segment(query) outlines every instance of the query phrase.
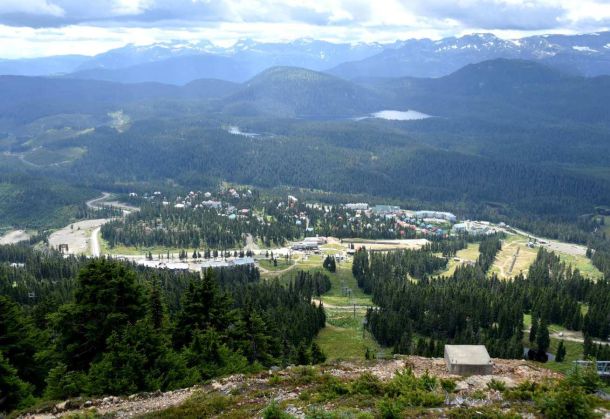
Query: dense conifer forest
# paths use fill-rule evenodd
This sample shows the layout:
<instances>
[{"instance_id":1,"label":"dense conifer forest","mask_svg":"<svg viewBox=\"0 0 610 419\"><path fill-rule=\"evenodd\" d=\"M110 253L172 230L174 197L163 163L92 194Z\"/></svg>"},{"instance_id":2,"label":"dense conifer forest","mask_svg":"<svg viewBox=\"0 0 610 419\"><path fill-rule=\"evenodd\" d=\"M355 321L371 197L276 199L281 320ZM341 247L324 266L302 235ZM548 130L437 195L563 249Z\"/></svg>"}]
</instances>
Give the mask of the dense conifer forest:
<instances>
[{"instance_id":1,"label":"dense conifer forest","mask_svg":"<svg viewBox=\"0 0 610 419\"><path fill-rule=\"evenodd\" d=\"M276 281L260 282L257 269L250 267L207 271L203 275L136 268L123 262L103 259L66 258L55 252L43 254L24 246L0 246L0 395L0 412L30 405L36 398L59 399L81 395L127 394L139 391L164 390L188 386L222 374L253 371L275 365L320 363L325 357L313 339L325 323L324 307L311 304L311 298L328 290L331 282L324 275L302 272L287 286Z\"/></svg>"},{"instance_id":2,"label":"dense conifer forest","mask_svg":"<svg viewBox=\"0 0 610 419\"><path fill-rule=\"evenodd\" d=\"M432 355L439 355L444 343L485 344L493 357L520 358L523 353L523 314L528 313L546 324L555 323L572 330L582 330L585 336L605 340L610 334L609 318L610 308L610 284L607 279L594 282L562 263L556 255L541 248L536 259L529 269L527 278L520 274L510 280L500 280L494 275L488 278L485 274L486 258L480 258L476 266L459 267L451 277L433 278L429 276L439 267L436 256L426 250L391 253L384 255L364 250L357 252L354 261L354 273L365 291L372 293L373 301L377 306L367 312L368 328L380 343L395 347L398 352ZM492 253L497 247L496 238L485 240ZM581 306L586 304L588 311L583 316ZM418 273L418 280L409 279L414 273Z\"/></svg>"}]
</instances>

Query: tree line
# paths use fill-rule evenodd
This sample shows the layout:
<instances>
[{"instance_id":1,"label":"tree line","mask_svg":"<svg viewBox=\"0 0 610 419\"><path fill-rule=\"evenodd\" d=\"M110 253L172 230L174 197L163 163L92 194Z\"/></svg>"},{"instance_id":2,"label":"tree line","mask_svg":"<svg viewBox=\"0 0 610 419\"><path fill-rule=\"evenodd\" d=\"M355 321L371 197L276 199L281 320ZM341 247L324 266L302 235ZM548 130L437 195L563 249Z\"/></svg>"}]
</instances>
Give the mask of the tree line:
<instances>
[{"instance_id":1,"label":"tree line","mask_svg":"<svg viewBox=\"0 0 610 419\"><path fill-rule=\"evenodd\" d=\"M414 276L407 275L421 265L420 259L434 260L426 250L410 251L421 255L405 258L403 251L379 255L361 249L354 258L354 273L366 292L371 293L376 307L367 312L367 328L381 344L393 347L402 353L422 353L425 344L429 348L423 352L439 354L438 350L430 350L444 343L469 344L485 344L491 355L496 357L519 358L523 355L523 315L529 313L546 326L551 323L559 324L571 330L581 330L587 336L605 339L610 335L610 283L605 279L594 282L565 264L553 253L541 248L527 275L520 274L509 280L501 280L494 275L487 276L480 264L458 267L451 277L431 278L425 270ZM498 248L490 238L490 252ZM536 343L545 350L549 347L542 341ZM415 335L427 340L421 344ZM583 316L582 305L589 307Z\"/></svg>"},{"instance_id":2,"label":"tree line","mask_svg":"<svg viewBox=\"0 0 610 419\"><path fill-rule=\"evenodd\" d=\"M80 395L127 394L142 391L165 390L192 385L218 375L259 370L274 365L319 363L326 358L313 339L325 323L326 318L323 305L313 305L310 298L329 289L331 283L325 275L301 273L286 286L277 281L261 282L257 269L250 267L206 271L203 275L137 268L127 263L106 259L61 258L52 253L48 256L15 246L0 247L0 268L11 260L26 264L11 270L23 270L22 276L7 277L7 270L0 271L0 372L0 411L6 412L32 404L38 399L61 399ZM36 299L11 289L36 286Z\"/></svg>"}]
</instances>

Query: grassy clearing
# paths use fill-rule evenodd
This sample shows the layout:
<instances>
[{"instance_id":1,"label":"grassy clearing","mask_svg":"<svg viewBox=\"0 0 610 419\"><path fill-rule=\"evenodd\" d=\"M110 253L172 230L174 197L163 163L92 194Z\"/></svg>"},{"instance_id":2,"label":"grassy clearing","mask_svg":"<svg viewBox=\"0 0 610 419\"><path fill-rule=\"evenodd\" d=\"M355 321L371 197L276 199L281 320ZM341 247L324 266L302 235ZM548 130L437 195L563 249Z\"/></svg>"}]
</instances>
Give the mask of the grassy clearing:
<instances>
[{"instance_id":1,"label":"grassy clearing","mask_svg":"<svg viewBox=\"0 0 610 419\"><path fill-rule=\"evenodd\" d=\"M540 366L560 373L567 374L572 369L574 365L573 361L579 360L583 360L583 343L578 342L563 340L564 346L566 350L566 356L563 362L550 361L543 364L539 364ZM550 340L551 343L548 352L556 354L560 339L552 338ZM531 345L529 341L529 334L527 331L524 335L523 342L524 346L528 347Z\"/></svg>"},{"instance_id":2,"label":"grassy clearing","mask_svg":"<svg viewBox=\"0 0 610 419\"><path fill-rule=\"evenodd\" d=\"M280 271L288 268L294 265L296 261L290 260L283 258L277 258L277 265L271 260L267 259L259 260L260 267L269 271Z\"/></svg>"},{"instance_id":3,"label":"grassy clearing","mask_svg":"<svg viewBox=\"0 0 610 419\"><path fill-rule=\"evenodd\" d=\"M317 336L316 341L327 356L328 360L363 359L367 347L375 353L384 353L383 349L374 340L367 331L363 334L363 320L365 316L367 306L372 306L371 296L367 295L357 286L357 282L351 272L352 262L342 262L337 264L337 271L333 273L324 271L330 278L332 285L331 289L320 298L325 306L327 317L327 325ZM288 281L293 278L298 270L323 271L322 265L323 255L309 255L306 260L301 259L296 262L296 269L282 276L281 280ZM350 295L345 294L343 290L344 286L352 290Z\"/></svg>"},{"instance_id":4,"label":"grassy clearing","mask_svg":"<svg viewBox=\"0 0 610 419\"><path fill-rule=\"evenodd\" d=\"M458 251L456 255L457 258L464 260L476 261L479 256L479 243L469 243L467 248ZM452 276L454 273L457 267L463 263L461 261L457 261L452 258L450 258L447 265L447 269L437 275L440 276Z\"/></svg>"},{"instance_id":5,"label":"grassy clearing","mask_svg":"<svg viewBox=\"0 0 610 419\"><path fill-rule=\"evenodd\" d=\"M316 340L327 356L329 360L350 359L363 359L367 348L376 353L385 354L385 350L378 345L368 332L363 332L363 322L366 312L365 306L372 306L371 297L362 292L357 286L356 280L351 273L351 265L343 264L335 274L331 274L332 289L321 298L325 305L327 314L327 327L320 332ZM349 287L352 291L351 297L342 294L342 285ZM352 308L355 303L356 309Z\"/></svg>"},{"instance_id":6,"label":"grassy clearing","mask_svg":"<svg viewBox=\"0 0 610 419\"><path fill-rule=\"evenodd\" d=\"M590 278L596 280L603 278L602 272L597 269L591 262L592 261L584 256L569 255L562 253L557 253L561 259L563 261L567 264L580 271L582 275Z\"/></svg>"},{"instance_id":7,"label":"grassy clearing","mask_svg":"<svg viewBox=\"0 0 610 419\"><path fill-rule=\"evenodd\" d=\"M557 333L564 332L568 329L560 325L556 324L550 324L548 327L550 333ZM531 314L524 314L523 319L524 327L528 329L531 327Z\"/></svg>"},{"instance_id":8,"label":"grassy clearing","mask_svg":"<svg viewBox=\"0 0 610 419\"><path fill-rule=\"evenodd\" d=\"M339 327L329 324L319 333L316 341L326 355L328 360L364 359L364 355L367 347L375 353L381 351L379 345L373 340L367 332L363 339L361 329L361 325L357 328L349 328Z\"/></svg>"},{"instance_id":9,"label":"grassy clearing","mask_svg":"<svg viewBox=\"0 0 610 419\"><path fill-rule=\"evenodd\" d=\"M521 272L527 272L531 264L535 261L537 254L537 249L527 247L527 238L517 235L510 235L502 242L502 248L496 257L495 261L490 270L491 273L495 273L502 278L509 278ZM511 271L511 267L514 258L515 262Z\"/></svg>"}]
</instances>

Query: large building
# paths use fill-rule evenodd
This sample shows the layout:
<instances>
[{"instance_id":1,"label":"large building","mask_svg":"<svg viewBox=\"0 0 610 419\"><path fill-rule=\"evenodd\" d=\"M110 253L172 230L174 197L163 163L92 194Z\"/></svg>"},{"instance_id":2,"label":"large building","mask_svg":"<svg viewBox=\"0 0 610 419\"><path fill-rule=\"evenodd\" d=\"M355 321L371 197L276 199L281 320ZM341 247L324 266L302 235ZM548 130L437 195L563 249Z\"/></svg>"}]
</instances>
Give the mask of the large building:
<instances>
[{"instance_id":1,"label":"large building","mask_svg":"<svg viewBox=\"0 0 610 419\"><path fill-rule=\"evenodd\" d=\"M453 223L457 221L457 217L453 214L449 212L433 211L428 210L424 211L417 211L414 216L419 219L440 219L448 221Z\"/></svg>"},{"instance_id":2,"label":"large building","mask_svg":"<svg viewBox=\"0 0 610 419\"><path fill-rule=\"evenodd\" d=\"M347 203L349 204L345 204L345 208L351 210L367 210L368 208L368 204L366 203Z\"/></svg>"},{"instance_id":3,"label":"large building","mask_svg":"<svg viewBox=\"0 0 610 419\"><path fill-rule=\"evenodd\" d=\"M470 221L466 221L462 223L454 224L451 231L455 234L466 233L473 236L482 235L487 235L496 232L496 230L491 228L487 225L483 224L479 222Z\"/></svg>"},{"instance_id":4,"label":"large building","mask_svg":"<svg viewBox=\"0 0 610 419\"><path fill-rule=\"evenodd\" d=\"M319 246L317 241L305 241L297 243L296 243L292 245L291 249L293 250L300 251L317 251L319 250Z\"/></svg>"},{"instance_id":5,"label":"large building","mask_svg":"<svg viewBox=\"0 0 610 419\"><path fill-rule=\"evenodd\" d=\"M399 206L385 205L375 205L372 209L373 213L377 215L389 215L396 214L400 212L401 212L401 208Z\"/></svg>"},{"instance_id":6,"label":"large building","mask_svg":"<svg viewBox=\"0 0 610 419\"><path fill-rule=\"evenodd\" d=\"M493 366L492 361L484 345L445 345L444 352L444 356L447 368L449 373L457 375L491 375L493 371Z\"/></svg>"}]
</instances>

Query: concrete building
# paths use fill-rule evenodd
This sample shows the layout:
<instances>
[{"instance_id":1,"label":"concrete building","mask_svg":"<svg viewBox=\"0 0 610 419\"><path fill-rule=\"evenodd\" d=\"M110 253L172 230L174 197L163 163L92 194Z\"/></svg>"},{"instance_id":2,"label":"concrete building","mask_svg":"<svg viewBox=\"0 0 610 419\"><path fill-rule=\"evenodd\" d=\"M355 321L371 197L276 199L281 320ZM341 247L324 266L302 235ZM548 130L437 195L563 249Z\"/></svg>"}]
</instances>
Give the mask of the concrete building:
<instances>
[{"instance_id":1,"label":"concrete building","mask_svg":"<svg viewBox=\"0 0 610 419\"><path fill-rule=\"evenodd\" d=\"M209 268L217 269L220 268L225 268L230 266L228 262L224 260L209 260L203 262L199 265L202 270L206 270Z\"/></svg>"},{"instance_id":2,"label":"concrete building","mask_svg":"<svg viewBox=\"0 0 610 419\"><path fill-rule=\"evenodd\" d=\"M372 210L375 215L387 215L396 214L400 212L401 212L401 208L399 206L387 205L375 205L372 209Z\"/></svg>"},{"instance_id":3,"label":"concrete building","mask_svg":"<svg viewBox=\"0 0 610 419\"><path fill-rule=\"evenodd\" d=\"M459 375L491 375L493 371L493 364L485 346L483 345L445 345L444 352L444 356L447 367L449 373Z\"/></svg>"},{"instance_id":4,"label":"concrete building","mask_svg":"<svg viewBox=\"0 0 610 419\"><path fill-rule=\"evenodd\" d=\"M236 258L229 262L230 266L241 266L254 265L255 263L254 259L251 257L244 257L242 258Z\"/></svg>"},{"instance_id":5,"label":"concrete building","mask_svg":"<svg viewBox=\"0 0 610 419\"><path fill-rule=\"evenodd\" d=\"M305 241L297 243L296 243L291 246L292 250L301 251L317 251L319 250L319 246L317 242L310 242Z\"/></svg>"},{"instance_id":6,"label":"concrete building","mask_svg":"<svg viewBox=\"0 0 610 419\"><path fill-rule=\"evenodd\" d=\"M368 204L366 203L347 203L349 204L345 204L345 208L351 210L367 210L368 208Z\"/></svg>"},{"instance_id":7,"label":"concrete building","mask_svg":"<svg viewBox=\"0 0 610 419\"><path fill-rule=\"evenodd\" d=\"M415 217L419 219L434 219L445 220L453 223L457 221L457 217L453 214L449 212L432 211L426 210L428 211L416 211Z\"/></svg>"},{"instance_id":8,"label":"concrete building","mask_svg":"<svg viewBox=\"0 0 610 419\"><path fill-rule=\"evenodd\" d=\"M466 221L462 223L454 224L451 231L455 234L464 233L475 236L482 235L487 235L496 232L496 230L491 228L487 225L480 222L470 221Z\"/></svg>"},{"instance_id":9,"label":"concrete building","mask_svg":"<svg viewBox=\"0 0 610 419\"><path fill-rule=\"evenodd\" d=\"M303 241L305 243L315 243L319 245L322 245L327 243L327 238L325 237L321 237L317 236L315 237L305 237Z\"/></svg>"}]
</instances>

